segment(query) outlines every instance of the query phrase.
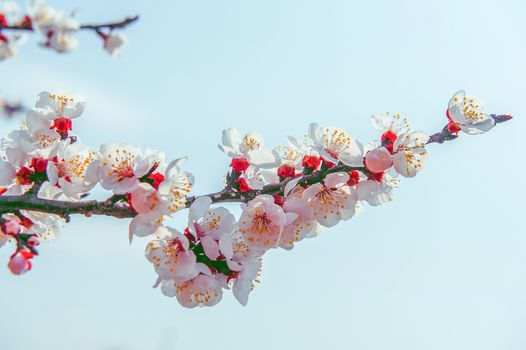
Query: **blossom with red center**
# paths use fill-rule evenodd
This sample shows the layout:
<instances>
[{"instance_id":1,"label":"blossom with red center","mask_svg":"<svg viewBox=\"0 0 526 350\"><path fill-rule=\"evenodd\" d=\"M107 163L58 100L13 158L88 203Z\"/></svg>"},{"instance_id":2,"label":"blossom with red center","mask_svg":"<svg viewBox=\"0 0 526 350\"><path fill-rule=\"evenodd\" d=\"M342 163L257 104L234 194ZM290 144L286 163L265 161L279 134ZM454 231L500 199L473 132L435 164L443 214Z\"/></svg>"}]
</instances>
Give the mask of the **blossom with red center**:
<instances>
[{"instance_id":1,"label":"blossom with red center","mask_svg":"<svg viewBox=\"0 0 526 350\"><path fill-rule=\"evenodd\" d=\"M32 266L30 259L31 259L35 256L32 252L25 250L19 250L13 254L10 258L8 265L9 270L16 275L21 275L31 270Z\"/></svg>"},{"instance_id":2,"label":"blossom with red center","mask_svg":"<svg viewBox=\"0 0 526 350\"><path fill-rule=\"evenodd\" d=\"M223 130L222 140L222 144L217 147L232 158L244 158L252 165L259 168L273 168L279 164L279 156L277 152L273 150L272 151L264 148L264 139L256 132L249 132L243 135L239 131L234 128L231 128Z\"/></svg>"},{"instance_id":3,"label":"blossom with red center","mask_svg":"<svg viewBox=\"0 0 526 350\"><path fill-rule=\"evenodd\" d=\"M341 220L347 220L354 216L357 200L356 191L347 185L350 177L347 173L340 172L327 175L323 182L314 184L305 189L302 195L302 202L312 208L314 218L322 225L326 227L331 227L335 225Z\"/></svg>"},{"instance_id":4,"label":"blossom with red center","mask_svg":"<svg viewBox=\"0 0 526 350\"><path fill-rule=\"evenodd\" d=\"M481 134L486 132L493 128L496 124L495 120L490 114L485 113L483 103L478 97L467 95L463 89L454 94L449 103L446 115L450 122L456 124L456 126L448 126L448 130L453 130L458 128L468 134Z\"/></svg>"},{"instance_id":5,"label":"blossom with red center","mask_svg":"<svg viewBox=\"0 0 526 350\"><path fill-rule=\"evenodd\" d=\"M311 147L320 154L321 157L325 160L328 167L331 162L334 166L340 162L349 166L362 166L363 154L363 146L355 139L350 137L347 132L341 129L330 127L323 127L316 123L310 123L308 135L311 142Z\"/></svg>"},{"instance_id":6,"label":"blossom with red center","mask_svg":"<svg viewBox=\"0 0 526 350\"><path fill-rule=\"evenodd\" d=\"M220 283L213 277L207 274L200 274L187 282L178 283L172 280L163 280L161 286L161 290L163 294L169 297L173 297L175 296L180 304L185 307L190 308L206 306L213 306L221 301L223 293Z\"/></svg>"},{"instance_id":7,"label":"blossom with red center","mask_svg":"<svg viewBox=\"0 0 526 350\"><path fill-rule=\"evenodd\" d=\"M233 158L230 164L230 165L236 172L240 174L246 171L250 164L246 158Z\"/></svg>"},{"instance_id":8,"label":"blossom with red center","mask_svg":"<svg viewBox=\"0 0 526 350\"><path fill-rule=\"evenodd\" d=\"M398 177L394 177L389 174L389 172L385 172L387 173L382 173L382 177L381 181L377 181L373 178L364 181L360 181L356 186L357 194L358 192L358 199L361 201L365 201L373 206L378 206L393 200L394 196L394 190L398 185L399 181Z\"/></svg>"},{"instance_id":9,"label":"blossom with red center","mask_svg":"<svg viewBox=\"0 0 526 350\"><path fill-rule=\"evenodd\" d=\"M427 157L427 152L425 146L430 138L426 133L419 131L415 132L410 132L399 135L394 144L393 166L397 173L398 173L405 177L414 177L425 165Z\"/></svg>"},{"instance_id":10,"label":"blossom with red center","mask_svg":"<svg viewBox=\"0 0 526 350\"><path fill-rule=\"evenodd\" d=\"M135 236L142 237L153 234L161 225L165 216L169 214L169 211L167 205L160 196L157 190L148 183L140 183L132 192L126 194L129 203L131 207L138 215L135 216L130 223L129 228L129 235L130 243L134 235Z\"/></svg>"},{"instance_id":11,"label":"blossom with red center","mask_svg":"<svg viewBox=\"0 0 526 350\"><path fill-rule=\"evenodd\" d=\"M382 132L381 141L381 145L388 150L392 157L379 148L375 155L371 154L371 159L366 159L366 165L371 172L376 173L371 176L375 181L382 181L383 176L381 173L389 168L388 164L392 161L395 171L406 177L412 177L423 168L427 154L425 146L430 137L425 133L420 131L411 131L408 119L399 114L394 114L386 113L378 116L372 116L372 122L375 127Z\"/></svg>"},{"instance_id":12,"label":"blossom with red center","mask_svg":"<svg viewBox=\"0 0 526 350\"><path fill-rule=\"evenodd\" d=\"M265 250L275 247L279 244L280 239L283 229L287 223L295 219L298 215L291 213L285 213L282 208L274 203L274 198L269 195L261 195L248 202L241 216L238 224L240 232L249 246L251 246L256 249Z\"/></svg>"},{"instance_id":13,"label":"blossom with red center","mask_svg":"<svg viewBox=\"0 0 526 350\"><path fill-rule=\"evenodd\" d=\"M96 174L93 170L88 172L89 167L95 159L96 155L94 151L91 151L89 147L78 142L71 144L70 140L57 141L50 151L49 157L52 159L47 162L47 176L50 183L56 187L58 193L61 193L70 199L79 200L82 194L87 192L95 186L98 180Z\"/></svg>"},{"instance_id":14,"label":"blossom with red center","mask_svg":"<svg viewBox=\"0 0 526 350\"><path fill-rule=\"evenodd\" d=\"M85 102L83 97L64 92L51 92L44 91L39 94L35 107L30 110L27 116L26 123L30 132L34 134L43 129L50 129L55 131L63 139L67 138L72 128L72 119L80 117L84 110Z\"/></svg>"},{"instance_id":15,"label":"blossom with red center","mask_svg":"<svg viewBox=\"0 0 526 350\"><path fill-rule=\"evenodd\" d=\"M234 216L224 207L211 208L212 201L211 197L204 196L196 198L189 209L188 218L188 232L191 233L195 240L199 240L206 255L212 260L216 260L222 256L227 255L232 251L232 244L230 240L230 234L236 221Z\"/></svg>"},{"instance_id":16,"label":"blossom with red center","mask_svg":"<svg viewBox=\"0 0 526 350\"><path fill-rule=\"evenodd\" d=\"M162 226L156 233L159 238L148 243L145 254L147 259L154 265L154 268L159 277L165 280L173 280L179 283L187 281L193 278L199 273L196 267L196 256L190 248L188 239L181 233L174 229Z\"/></svg>"},{"instance_id":17,"label":"blossom with red center","mask_svg":"<svg viewBox=\"0 0 526 350\"><path fill-rule=\"evenodd\" d=\"M313 208L305 203L303 196L305 189L299 186L289 192L285 190L286 196L283 206L282 207L286 213L293 213L297 215L296 219L286 225L283 230L279 245L285 249L292 249L295 243L300 241L307 237L315 234L319 225L318 225L314 216Z\"/></svg>"},{"instance_id":18,"label":"blossom with red center","mask_svg":"<svg viewBox=\"0 0 526 350\"><path fill-rule=\"evenodd\" d=\"M101 184L105 189L112 190L117 194L122 194L133 191L139 184L142 177L148 174L157 160L149 155L144 153L142 150L135 146L125 144L105 143L100 147L98 159L92 162L88 171L91 175L92 170L96 174Z\"/></svg>"}]
</instances>

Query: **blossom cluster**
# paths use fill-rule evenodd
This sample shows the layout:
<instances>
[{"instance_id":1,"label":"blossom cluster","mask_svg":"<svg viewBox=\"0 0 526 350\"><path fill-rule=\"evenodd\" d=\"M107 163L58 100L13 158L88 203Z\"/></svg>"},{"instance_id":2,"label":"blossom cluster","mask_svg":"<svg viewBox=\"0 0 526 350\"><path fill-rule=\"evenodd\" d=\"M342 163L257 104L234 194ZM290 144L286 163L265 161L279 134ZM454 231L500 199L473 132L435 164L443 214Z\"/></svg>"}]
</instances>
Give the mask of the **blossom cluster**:
<instances>
[{"instance_id":1,"label":"blossom cluster","mask_svg":"<svg viewBox=\"0 0 526 350\"><path fill-rule=\"evenodd\" d=\"M289 136L288 144L271 149L265 147L263 137L255 132L241 133L233 128L224 130L219 148L229 157L230 169L225 179L225 189L214 194L189 197L195 177L184 169L186 156L168 162L163 152L127 144L106 143L95 149L83 144L73 132L74 120L82 115L85 105L83 97L63 92L41 92L34 107L30 110L21 129L13 131L2 139L3 158L0 162L0 246L11 240L17 246L7 265L13 274L23 274L31 269L31 261L37 253L36 246L55 237L67 218L68 212L52 211L54 204L68 202L73 209L97 185L112 193L109 202L130 213L129 238L150 237L145 253L157 276L157 285L166 296L175 297L184 307L211 306L221 301L224 290L232 290L234 296L242 305L246 304L260 273L264 254L271 249L292 249L299 241L318 235L321 230L350 219L367 205L377 206L391 201L401 178L411 178L417 175L427 163L427 144L455 138L461 132L476 134L488 132L500 119L485 113L479 100L460 91L450 100L447 111L447 125L441 133L430 137L425 132L412 130L407 119L399 114L380 114L372 117L372 123L378 131L378 139L364 145L343 129L311 123L303 141ZM166 222L176 212L188 208L188 220L177 229ZM241 211L238 217L227 208L215 204L228 201L241 201ZM19 198L19 208L2 206L2 200ZM23 205L24 201L34 205L35 199L48 205L38 208ZM89 208L84 214L91 215Z\"/></svg>"},{"instance_id":2,"label":"blossom cluster","mask_svg":"<svg viewBox=\"0 0 526 350\"><path fill-rule=\"evenodd\" d=\"M0 61L13 56L17 54L19 46L25 41L26 36L20 32L35 31L42 37L41 46L62 53L74 51L78 46L77 33L83 28L73 15L56 9L45 3L45 0L31 0L24 12L17 2L10 0L0 0ZM120 56L129 39L121 33L114 33L113 28L121 28L127 23L116 25L87 26L83 29L93 29L102 40L104 50L114 57ZM8 35L3 32L14 31L16 33Z\"/></svg>"}]
</instances>

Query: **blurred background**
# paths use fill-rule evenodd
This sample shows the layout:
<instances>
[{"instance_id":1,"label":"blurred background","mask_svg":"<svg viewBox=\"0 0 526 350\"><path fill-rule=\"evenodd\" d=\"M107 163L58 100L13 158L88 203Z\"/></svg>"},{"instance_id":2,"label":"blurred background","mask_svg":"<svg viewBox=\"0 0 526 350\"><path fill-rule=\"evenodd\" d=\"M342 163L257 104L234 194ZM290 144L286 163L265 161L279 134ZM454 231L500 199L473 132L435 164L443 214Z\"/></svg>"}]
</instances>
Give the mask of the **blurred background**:
<instances>
[{"instance_id":1,"label":"blurred background","mask_svg":"<svg viewBox=\"0 0 526 350\"><path fill-rule=\"evenodd\" d=\"M269 146L285 143L288 134L302 138L310 121L342 127L365 143L378 136L369 121L370 114L388 111L408 115L414 128L434 132L446 125L445 112L450 96L461 87L484 98L489 112L514 114L515 119L481 136L462 135L455 143L429 146L429 166L414 179L401 181L395 201L378 208L366 207L364 214L301 243L292 251L274 250L265 255L261 280L243 309L228 292L217 307L188 310L151 287L157 277L143 255L145 239L128 244L126 219L73 217L57 242L41 246L32 271L23 277L13 277L6 268L0 268L0 349L153 350L196 349L298 349L345 348L359 350L526 349L526 236L524 227L525 159L526 4L523 0L349 1L268 0L208 1L48 1L61 10L77 10L81 23L119 20L125 16L139 14L142 19L123 32L131 39L121 59L114 60L101 50L102 42L92 33L79 33L80 49L66 56L37 47L34 35L16 57L0 63L0 89L7 97L20 98L30 106L40 91L60 88L86 96L87 110L73 125L84 143L94 146L110 140L165 150L169 158L189 156L188 168L196 177L195 195L220 190L229 160L217 148L224 127L261 131ZM21 124L20 119L0 122L2 135ZM0 249L0 262L6 265L12 247ZM183 214L174 224L183 230L186 220Z\"/></svg>"}]
</instances>

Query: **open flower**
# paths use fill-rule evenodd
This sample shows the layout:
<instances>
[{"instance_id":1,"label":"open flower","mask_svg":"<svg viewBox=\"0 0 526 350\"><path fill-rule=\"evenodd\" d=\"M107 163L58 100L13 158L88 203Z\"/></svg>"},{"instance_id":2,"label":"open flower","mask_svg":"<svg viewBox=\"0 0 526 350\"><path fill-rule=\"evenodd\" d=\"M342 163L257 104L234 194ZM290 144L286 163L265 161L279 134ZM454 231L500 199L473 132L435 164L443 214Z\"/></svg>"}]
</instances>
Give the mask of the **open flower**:
<instances>
[{"instance_id":1,"label":"open flower","mask_svg":"<svg viewBox=\"0 0 526 350\"><path fill-rule=\"evenodd\" d=\"M87 176L87 170L94 157L94 152L90 151L89 147L78 142L71 144L69 140L66 140L56 143L49 156L50 160L47 164L47 176L51 184L59 188L64 195L71 199L79 200L81 194L86 192L93 188L97 182L96 174L89 174L92 176Z\"/></svg>"},{"instance_id":2,"label":"open flower","mask_svg":"<svg viewBox=\"0 0 526 350\"><path fill-rule=\"evenodd\" d=\"M44 37L45 41L42 45L61 53L69 52L77 48L78 42L76 35L81 25L71 15L61 11L58 11L46 4L44 0L36 0L31 3L28 10L28 14L35 30L41 33Z\"/></svg>"},{"instance_id":3,"label":"open flower","mask_svg":"<svg viewBox=\"0 0 526 350\"><path fill-rule=\"evenodd\" d=\"M234 216L224 207L210 208L212 201L210 197L204 196L196 199L192 204L189 209L188 230L193 236L200 240L205 253L210 259L215 260L223 253L221 250L222 244L227 244L229 251L233 248L230 241L230 236L235 220Z\"/></svg>"},{"instance_id":4,"label":"open flower","mask_svg":"<svg viewBox=\"0 0 526 350\"><path fill-rule=\"evenodd\" d=\"M159 239L154 240L148 243L145 254L147 259L153 264L156 272L162 280L173 280L178 283L187 281L196 276L199 272L196 266L196 255L189 248L189 241L183 234L172 228L161 226L155 234L159 235Z\"/></svg>"},{"instance_id":5,"label":"open flower","mask_svg":"<svg viewBox=\"0 0 526 350\"><path fill-rule=\"evenodd\" d=\"M318 154L303 143L298 141L297 139L291 136L287 136L288 140L288 144L285 146L279 146L275 149L277 150L281 160L281 165L290 166L298 172L302 171L304 166L303 161L305 156L314 157L318 155Z\"/></svg>"},{"instance_id":6,"label":"open flower","mask_svg":"<svg viewBox=\"0 0 526 350\"><path fill-rule=\"evenodd\" d=\"M371 179L359 182L356 186L357 195L360 201L365 201L372 206L378 206L393 200L394 196L394 190L398 185L399 179L391 174L392 169L391 171L385 172L382 178L382 181L376 181Z\"/></svg>"},{"instance_id":7,"label":"open flower","mask_svg":"<svg viewBox=\"0 0 526 350\"><path fill-rule=\"evenodd\" d=\"M363 166L363 147L360 142L352 138L343 130L331 127L323 127L316 123L311 123L309 127L309 131L308 135L312 143L312 148L318 152L323 159L335 165L341 162L346 165L351 166Z\"/></svg>"},{"instance_id":8,"label":"open flower","mask_svg":"<svg viewBox=\"0 0 526 350\"><path fill-rule=\"evenodd\" d=\"M234 280L232 290L235 297L241 305L246 306L250 292L254 289L254 283L261 269L261 259L253 259L243 264L243 269L239 272Z\"/></svg>"},{"instance_id":9,"label":"open flower","mask_svg":"<svg viewBox=\"0 0 526 350\"><path fill-rule=\"evenodd\" d=\"M36 235L41 242L50 242L56 240L65 224L65 220L60 216L52 214L34 211L21 211L21 214L28 219L31 224L26 233ZM49 188L54 186L46 186L44 184L39 192L39 197L48 199L54 195L48 195Z\"/></svg>"},{"instance_id":10,"label":"open flower","mask_svg":"<svg viewBox=\"0 0 526 350\"><path fill-rule=\"evenodd\" d=\"M15 34L8 36L6 36L0 33L0 61L15 56L18 52L18 46L24 42L26 37L20 34Z\"/></svg>"},{"instance_id":11,"label":"open flower","mask_svg":"<svg viewBox=\"0 0 526 350\"><path fill-rule=\"evenodd\" d=\"M149 184L145 183L140 183L128 196L130 204L133 209L137 214L130 223L129 228L129 238L131 243L133 236L143 237L155 233L163 223L165 216L169 214L168 208L161 198L156 189Z\"/></svg>"},{"instance_id":12,"label":"open flower","mask_svg":"<svg viewBox=\"0 0 526 350\"><path fill-rule=\"evenodd\" d=\"M457 125L467 134L481 134L487 132L495 126L496 122L491 115L485 114L482 101L477 97L467 95L463 89L454 94L449 103L447 112L447 116L449 120Z\"/></svg>"},{"instance_id":13,"label":"open flower","mask_svg":"<svg viewBox=\"0 0 526 350\"><path fill-rule=\"evenodd\" d=\"M248 202L241 215L239 222L239 231L243 236L248 245L261 250L267 250L271 248L276 247L279 243L283 229L286 225L294 220L297 215L293 213L285 213L282 208L274 203L274 198L269 195L260 195Z\"/></svg>"},{"instance_id":14,"label":"open flower","mask_svg":"<svg viewBox=\"0 0 526 350\"><path fill-rule=\"evenodd\" d=\"M187 157L183 157L170 162L165 171L165 177L158 187L158 191L160 196L167 206L170 213L174 213L181 209L186 207L186 201L189 193L195 181L193 175L190 173L182 170L183 165L187 162Z\"/></svg>"},{"instance_id":15,"label":"open flower","mask_svg":"<svg viewBox=\"0 0 526 350\"><path fill-rule=\"evenodd\" d=\"M66 92L51 92L44 91L39 94L37 100L35 107L31 109L28 114L26 122L28 128L33 134L42 129L54 129L63 139L67 137L72 128L72 119L78 118L83 113L85 105L84 97L72 95Z\"/></svg>"},{"instance_id":16,"label":"open flower","mask_svg":"<svg viewBox=\"0 0 526 350\"><path fill-rule=\"evenodd\" d=\"M102 36L104 43L104 48L111 56L115 58L119 57L122 53L128 42L128 38L124 34L120 33L105 35Z\"/></svg>"},{"instance_id":17,"label":"open flower","mask_svg":"<svg viewBox=\"0 0 526 350\"><path fill-rule=\"evenodd\" d=\"M425 165L427 157L427 152L425 147L430 137L425 133L420 131L405 133L398 136L393 146L394 151L393 160L393 164L396 171L404 177L414 177Z\"/></svg>"},{"instance_id":18,"label":"open flower","mask_svg":"<svg viewBox=\"0 0 526 350\"><path fill-rule=\"evenodd\" d=\"M314 210L312 206L306 204L303 198L302 199L305 189L299 185L298 189L287 195L284 201L283 208L286 213L293 213L297 215L296 219L288 224L284 228L280 242L280 246L285 249L292 249L295 243L300 241L307 237L311 236L318 229L318 225L314 215Z\"/></svg>"},{"instance_id":19,"label":"open flower","mask_svg":"<svg viewBox=\"0 0 526 350\"><path fill-rule=\"evenodd\" d=\"M248 160L250 164L260 168L273 168L279 164L279 156L276 151L264 149L264 141L262 136L255 132L250 132L242 136L237 129L233 128L223 130L222 140L222 144L217 147L232 158L244 158Z\"/></svg>"},{"instance_id":20,"label":"open flower","mask_svg":"<svg viewBox=\"0 0 526 350\"><path fill-rule=\"evenodd\" d=\"M310 186L303 192L302 196L303 202L312 207L314 216L318 223L326 227L331 227L335 225L341 220L349 220L355 213L355 209L357 201L356 191L347 185L349 178L349 174L340 172L327 175L323 182L314 184Z\"/></svg>"},{"instance_id":21,"label":"open flower","mask_svg":"<svg viewBox=\"0 0 526 350\"><path fill-rule=\"evenodd\" d=\"M173 280L162 281L161 290L163 294L169 297L175 296L181 305L188 308L193 308L199 306L213 306L220 302L223 294L221 286L218 281L211 276L203 274L200 274L192 279L181 283L177 283Z\"/></svg>"},{"instance_id":22,"label":"open flower","mask_svg":"<svg viewBox=\"0 0 526 350\"><path fill-rule=\"evenodd\" d=\"M105 189L112 190L117 194L123 194L133 191L139 184L139 179L148 174L156 162L155 158L144 154L138 147L126 144L106 143L100 147L98 159L91 163L90 167L94 167L88 171L96 171L101 184Z\"/></svg>"}]
</instances>

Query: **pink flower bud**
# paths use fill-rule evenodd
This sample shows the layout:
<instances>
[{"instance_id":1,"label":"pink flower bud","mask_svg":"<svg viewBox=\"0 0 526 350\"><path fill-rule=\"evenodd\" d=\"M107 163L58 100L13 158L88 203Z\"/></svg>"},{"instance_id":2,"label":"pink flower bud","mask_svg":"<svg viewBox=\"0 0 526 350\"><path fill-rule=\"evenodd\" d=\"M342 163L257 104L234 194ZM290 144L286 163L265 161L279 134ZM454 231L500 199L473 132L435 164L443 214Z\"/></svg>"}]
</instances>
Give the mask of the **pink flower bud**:
<instances>
[{"instance_id":1,"label":"pink flower bud","mask_svg":"<svg viewBox=\"0 0 526 350\"><path fill-rule=\"evenodd\" d=\"M34 254L28 251L21 250L12 255L8 264L8 267L11 272L16 275L21 275L25 273L31 269L32 265L30 259L34 257Z\"/></svg>"},{"instance_id":2,"label":"pink flower bud","mask_svg":"<svg viewBox=\"0 0 526 350\"><path fill-rule=\"evenodd\" d=\"M379 173L384 171L390 168L393 163L392 156L388 150L384 147L380 147L367 152L365 159L365 164L368 170L374 173Z\"/></svg>"}]
</instances>

